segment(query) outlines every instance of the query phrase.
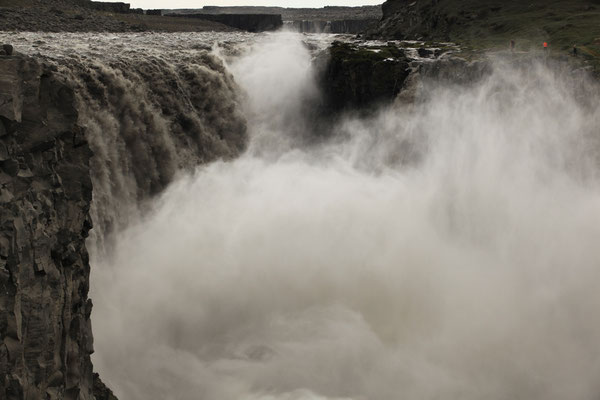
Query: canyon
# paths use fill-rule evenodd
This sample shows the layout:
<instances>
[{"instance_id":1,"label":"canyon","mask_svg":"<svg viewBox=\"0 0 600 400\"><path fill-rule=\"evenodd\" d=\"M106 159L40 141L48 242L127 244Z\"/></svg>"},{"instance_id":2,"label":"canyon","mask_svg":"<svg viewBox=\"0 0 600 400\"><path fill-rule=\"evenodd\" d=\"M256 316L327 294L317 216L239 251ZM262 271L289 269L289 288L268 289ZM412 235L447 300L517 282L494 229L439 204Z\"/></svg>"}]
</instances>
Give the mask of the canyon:
<instances>
[{"instance_id":1,"label":"canyon","mask_svg":"<svg viewBox=\"0 0 600 400\"><path fill-rule=\"evenodd\" d=\"M402 390L410 400L459 395L463 398L588 398L596 394L598 320L595 316L598 223L599 111L593 38L585 39L583 57L565 57L567 40L550 28L539 37L557 37L557 52L547 57L534 49L516 54L491 46L482 50L468 32L479 29L479 18L506 18L494 4L456 14L453 1L386 1L381 22L351 27L349 22L302 19L294 31L359 33L363 36L283 32L250 34L235 29L263 31L280 27L286 17L249 11L236 29L220 17L190 28L209 32L138 32L130 23L75 3L70 10L62 0L42 7L54 7L51 30L43 19L34 32L0 32L0 122L0 395L9 400L33 399L108 400L178 398L275 400L393 398ZM10 10L0 22L14 30L40 17L36 10ZM513 32L496 20L484 43L503 43ZM67 31L85 31L89 19L104 33L50 33L68 18ZM323 10L340 14L353 10Z\"/></svg>"}]
</instances>

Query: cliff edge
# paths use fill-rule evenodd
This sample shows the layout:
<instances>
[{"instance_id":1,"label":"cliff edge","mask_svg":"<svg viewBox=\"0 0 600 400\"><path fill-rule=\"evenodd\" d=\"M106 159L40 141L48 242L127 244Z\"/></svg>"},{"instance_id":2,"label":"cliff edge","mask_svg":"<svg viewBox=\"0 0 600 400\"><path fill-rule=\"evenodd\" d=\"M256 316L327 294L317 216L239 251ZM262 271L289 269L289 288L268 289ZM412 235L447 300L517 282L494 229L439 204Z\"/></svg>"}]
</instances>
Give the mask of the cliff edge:
<instances>
[{"instance_id":1,"label":"cliff edge","mask_svg":"<svg viewBox=\"0 0 600 400\"><path fill-rule=\"evenodd\" d=\"M30 58L16 55L0 57L0 236L0 335L3 339L0 348L0 393L7 399L92 399L92 366L89 355L94 352L90 318L92 304L88 296L90 270L85 240L92 225L89 214L92 197L92 185L89 168L91 152L82 129L77 124L78 112L75 107L73 88L55 76L47 67Z\"/></svg>"},{"instance_id":2,"label":"cliff edge","mask_svg":"<svg viewBox=\"0 0 600 400\"><path fill-rule=\"evenodd\" d=\"M114 396L94 372L90 356L94 351L91 321L92 301L88 296L90 272L88 247L92 242L98 252L104 239L119 228L145 200L158 193L171 182L177 172L217 158L232 158L245 148L246 126L237 102L237 87L218 60L201 51L187 58L177 57L171 64L145 55L144 61L122 58L112 61L63 56L52 59L42 56L0 55L0 398L10 400L34 399L65 400L115 400ZM87 239L93 231L95 239Z\"/></svg>"}]
</instances>

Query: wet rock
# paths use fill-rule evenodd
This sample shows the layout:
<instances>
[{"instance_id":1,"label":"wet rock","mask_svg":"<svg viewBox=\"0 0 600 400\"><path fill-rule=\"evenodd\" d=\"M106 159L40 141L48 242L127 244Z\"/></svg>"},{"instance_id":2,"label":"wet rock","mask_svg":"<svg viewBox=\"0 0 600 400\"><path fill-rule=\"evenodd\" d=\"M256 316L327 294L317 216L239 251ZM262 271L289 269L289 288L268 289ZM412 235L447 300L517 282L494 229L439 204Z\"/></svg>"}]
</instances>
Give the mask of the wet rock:
<instances>
[{"instance_id":1,"label":"wet rock","mask_svg":"<svg viewBox=\"0 0 600 400\"><path fill-rule=\"evenodd\" d=\"M93 378L94 380L94 393L96 400L117 400L117 399L109 388L107 388L100 378L98 374L95 373Z\"/></svg>"},{"instance_id":2,"label":"wet rock","mask_svg":"<svg viewBox=\"0 0 600 400\"><path fill-rule=\"evenodd\" d=\"M9 44L4 44L3 43L2 48L5 54L9 56L13 54L13 46Z\"/></svg>"},{"instance_id":3,"label":"wet rock","mask_svg":"<svg viewBox=\"0 0 600 400\"><path fill-rule=\"evenodd\" d=\"M369 109L385 103L391 103L399 93L405 80L409 74L409 67L408 60L401 49L394 46L382 46L375 48L360 47L346 43L334 42L329 52L329 57L321 81L325 96L325 110L338 111L348 109Z\"/></svg>"},{"instance_id":4,"label":"wet rock","mask_svg":"<svg viewBox=\"0 0 600 400\"><path fill-rule=\"evenodd\" d=\"M432 57L434 56L434 52L433 50L421 47L417 50L419 57L428 58Z\"/></svg>"}]
</instances>

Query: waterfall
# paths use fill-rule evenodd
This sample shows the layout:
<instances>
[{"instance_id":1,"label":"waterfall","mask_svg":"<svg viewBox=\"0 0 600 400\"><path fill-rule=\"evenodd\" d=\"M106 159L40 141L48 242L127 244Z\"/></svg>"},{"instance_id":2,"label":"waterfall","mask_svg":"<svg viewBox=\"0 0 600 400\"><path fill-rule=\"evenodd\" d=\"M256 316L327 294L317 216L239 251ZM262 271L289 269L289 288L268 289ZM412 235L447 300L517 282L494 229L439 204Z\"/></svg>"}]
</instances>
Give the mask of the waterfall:
<instances>
[{"instance_id":1,"label":"waterfall","mask_svg":"<svg viewBox=\"0 0 600 400\"><path fill-rule=\"evenodd\" d=\"M460 63L423 59L410 78L411 93L370 113L344 112L319 125L321 94L317 54L332 38L287 33L253 35L236 33L81 35L20 33L9 38L17 51L36 56L68 92L51 94L74 103L78 123L92 152L89 171L94 192L90 212L94 227L89 238L94 341L93 363L105 382L121 400L230 400L499 399L520 398L554 400L598 397L600 317L597 283L600 278L600 95L598 84L584 73L536 59L515 62L496 56L471 79ZM92 337L77 342L81 331L87 334L91 304L87 300L87 254L70 246L60 260L74 260L78 274L63 308L54 301L55 315L71 317L69 299L77 297L77 318L71 318L69 343L89 356ZM85 200L67 198L80 226L88 227ZM75 365L68 377L58 374L51 379L79 383L77 373L91 375L91 364ZM48 273L37 269L31 278L63 280L62 261ZM66 177L72 169L71 159L59 156L66 135L52 150ZM9 159L16 175L26 173L24 161ZM82 149L75 177L87 178ZM89 196L89 183L64 186ZM11 148L18 148L17 122L11 126ZM62 320L56 319L55 337L62 338ZM44 368L30 353L27 365ZM23 330L17 323L9 329L18 338ZM68 353L52 340L58 354ZM12 355L20 349L12 338Z\"/></svg>"},{"instance_id":2,"label":"waterfall","mask_svg":"<svg viewBox=\"0 0 600 400\"><path fill-rule=\"evenodd\" d=\"M415 102L384 107L370 117L346 114L331 129L329 141L318 143L294 140L311 126L310 104L320 101L310 54L296 34L265 35L227 65L243 92L250 141L248 150L236 160L208 164L177 180L153 203L151 213L118 236L114 259L97 261L94 278L96 306L94 317L97 348L96 363L104 377L123 399L390 399L479 398L585 399L597 395L600 323L598 304L600 206L597 85L584 78L531 60L526 66L496 61L489 75L465 86L442 81L425 81Z\"/></svg>"}]
</instances>

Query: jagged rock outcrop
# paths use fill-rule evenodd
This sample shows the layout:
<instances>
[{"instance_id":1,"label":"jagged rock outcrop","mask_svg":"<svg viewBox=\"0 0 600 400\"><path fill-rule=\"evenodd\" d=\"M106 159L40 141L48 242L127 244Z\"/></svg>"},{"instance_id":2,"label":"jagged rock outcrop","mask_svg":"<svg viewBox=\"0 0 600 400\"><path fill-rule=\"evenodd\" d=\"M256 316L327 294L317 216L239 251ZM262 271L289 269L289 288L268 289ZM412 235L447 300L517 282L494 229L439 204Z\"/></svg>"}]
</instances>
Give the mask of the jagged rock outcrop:
<instances>
[{"instance_id":1,"label":"jagged rock outcrop","mask_svg":"<svg viewBox=\"0 0 600 400\"><path fill-rule=\"evenodd\" d=\"M93 233L98 239L125 224L129 213L168 184L178 171L221 157L230 159L244 149L246 140L245 122L237 106L237 87L217 59L203 51L170 64L146 54L144 60L119 58L110 61L83 57L33 58L21 55L0 56L0 398L10 400L38 399L61 400L115 400L114 396L94 374L90 356L94 350L90 318L93 302L88 298L90 267L86 242L93 224L98 224Z\"/></svg>"},{"instance_id":2,"label":"jagged rock outcrop","mask_svg":"<svg viewBox=\"0 0 600 400\"><path fill-rule=\"evenodd\" d=\"M282 18L280 14L165 14L167 16L193 18L220 23L231 27L251 32L259 32L278 30L283 24Z\"/></svg>"},{"instance_id":3,"label":"jagged rock outcrop","mask_svg":"<svg viewBox=\"0 0 600 400\"><path fill-rule=\"evenodd\" d=\"M325 109L332 111L337 111L349 109L369 109L384 103L392 102L400 91L410 71L408 61L402 49L392 45L383 46L376 48L366 48L347 43L334 42L329 50L321 80L321 84L324 93Z\"/></svg>"},{"instance_id":4,"label":"jagged rock outcrop","mask_svg":"<svg viewBox=\"0 0 600 400\"><path fill-rule=\"evenodd\" d=\"M96 400L118 400L111 390L102 382L98 374L94 372L93 376L93 380L94 390L93 390Z\"/></svg>"}]
</instances>

